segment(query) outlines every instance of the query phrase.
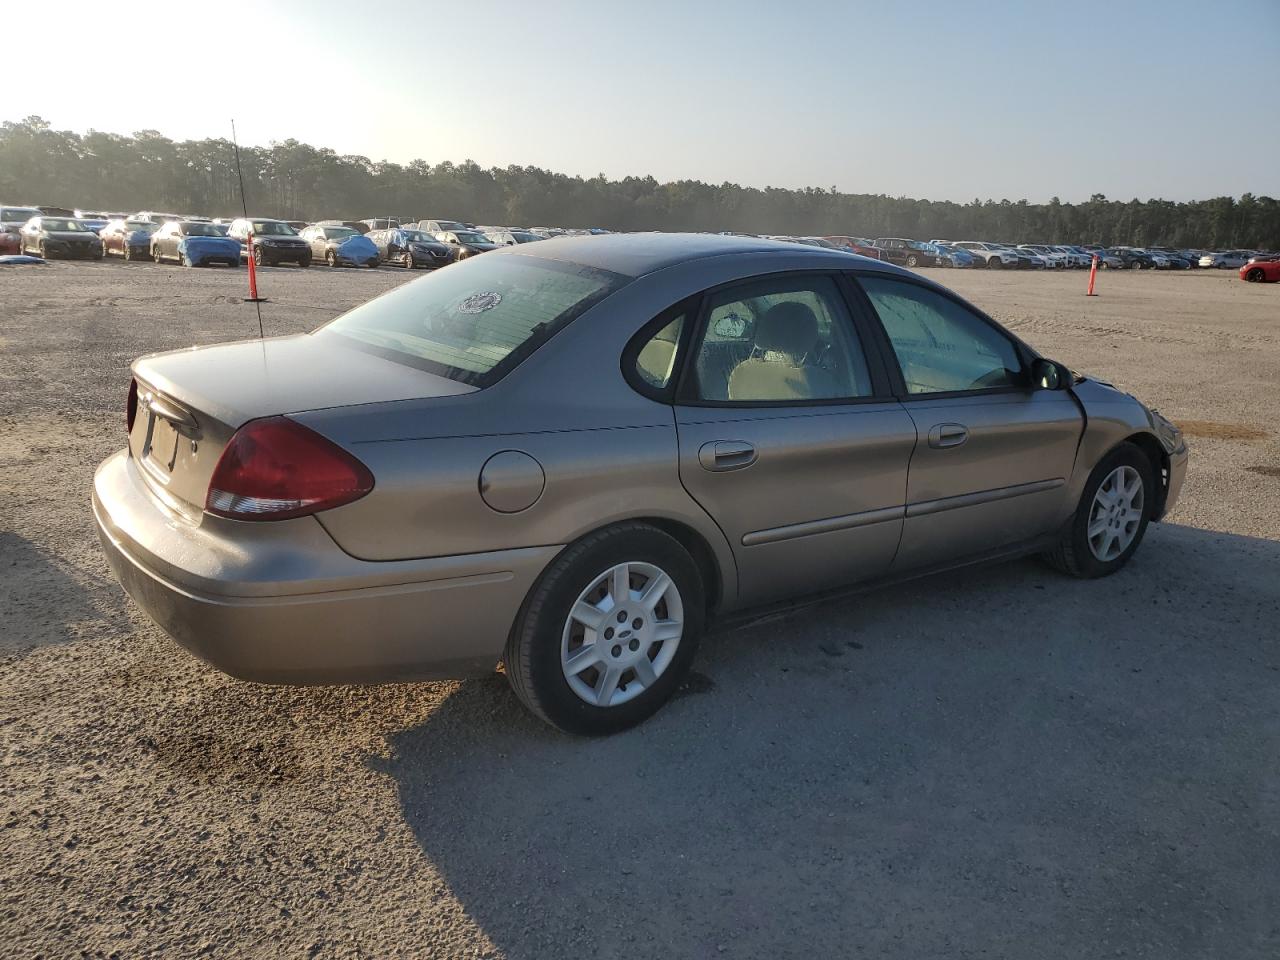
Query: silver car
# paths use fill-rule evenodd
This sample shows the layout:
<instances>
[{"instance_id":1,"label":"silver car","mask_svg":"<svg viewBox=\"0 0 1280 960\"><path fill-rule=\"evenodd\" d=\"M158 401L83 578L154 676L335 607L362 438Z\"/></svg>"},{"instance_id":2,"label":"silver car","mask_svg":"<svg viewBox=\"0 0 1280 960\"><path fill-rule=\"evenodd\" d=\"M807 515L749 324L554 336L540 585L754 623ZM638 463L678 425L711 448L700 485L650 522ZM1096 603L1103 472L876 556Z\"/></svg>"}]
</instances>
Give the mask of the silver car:
<instances>
[{"instance_id":1,"label":"silver car","mask_svg":"<svg viewBox=\"0 0 1280 960\"><path fill-rule=\"evenodd\" d=\"M1039 552L1072 576L1099 577L1121 568L1177 498L1189 455L1178 429L1134 398L1047 359L942 286L885 263L825 249L751 238L656 233L556 239L499 250L403 285L308 334L152 355L134 363L128 405L128 446L98 468L92 500L104 551L125 589L177 642L234 677L284 683L395 681L490 674L500 661L518 696L537 715L568 732L603 734L640 722L668 699L689 666L705 624L735 611L989 559Z\"/></svg>"}]
</instances>

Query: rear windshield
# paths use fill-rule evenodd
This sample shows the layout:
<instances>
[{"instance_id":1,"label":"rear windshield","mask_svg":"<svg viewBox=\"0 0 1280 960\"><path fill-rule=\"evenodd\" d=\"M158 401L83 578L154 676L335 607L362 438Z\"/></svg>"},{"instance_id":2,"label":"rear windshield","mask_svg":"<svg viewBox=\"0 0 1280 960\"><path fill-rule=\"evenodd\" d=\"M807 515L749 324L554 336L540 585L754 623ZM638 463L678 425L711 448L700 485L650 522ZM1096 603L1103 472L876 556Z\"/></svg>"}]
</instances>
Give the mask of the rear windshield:
<instances>
[{"instance_id":1,"label":"rear windshield","mask_svg":"<svg viewBox=\"0 0 1280 960\"><path fill-rule=\"evenodd\" d=\"M495 254L466 260L395 289L351 311L322 328L319 333L341 335L370 352L482 388L499 379L565 324L628 282L629 277L569 263Z\"/></svg>"},{"instance_id":2,"label":"rear windshield","mask_svg":"<svg viewBox=\"0 0 1280 960\"><path fill-rule=\"evenodd\" d=\"M213 223L197 222L185 222L181 228L184 235L189 236L219 237L224 236Z\"/></svg>"},{"instance_id":3,"label":"rear windshield","mask_svg":"<svg viewBox=\"0 0 1280 960\"><path fill-rule=\"evenodd\" d=\"M338 239L347 238L358 235L358 231L348 227L324 227L322 229L326 239Z\"/></svg>"}]
</instances>

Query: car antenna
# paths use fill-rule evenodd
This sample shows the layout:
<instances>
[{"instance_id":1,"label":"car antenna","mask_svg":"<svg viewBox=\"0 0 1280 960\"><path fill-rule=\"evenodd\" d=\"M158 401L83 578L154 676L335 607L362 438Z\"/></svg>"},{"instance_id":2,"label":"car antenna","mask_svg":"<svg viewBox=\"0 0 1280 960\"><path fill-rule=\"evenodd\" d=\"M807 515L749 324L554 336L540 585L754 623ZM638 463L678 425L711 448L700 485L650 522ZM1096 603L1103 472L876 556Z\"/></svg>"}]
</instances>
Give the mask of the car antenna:
<instances>
[{"instance_id":1,"label":"car antenna","mask_svg":"<svg viewBox=\"0 0 1280 960\"><path fill-rule=\"evenodd\" d=\"M254 258L252 229L250 224L249 242L247 260L249 280L249 297L245 298L245 302L252 302L255 306L259 326L260 340L265 340L261 308L261 304L266 299L258 295L256 280L256 272ZM231 122L233 144L237 175L244 216L248 221L247 201L245 192L239 151L234 119L232 117Z\"/></svg>"}]
</instances>

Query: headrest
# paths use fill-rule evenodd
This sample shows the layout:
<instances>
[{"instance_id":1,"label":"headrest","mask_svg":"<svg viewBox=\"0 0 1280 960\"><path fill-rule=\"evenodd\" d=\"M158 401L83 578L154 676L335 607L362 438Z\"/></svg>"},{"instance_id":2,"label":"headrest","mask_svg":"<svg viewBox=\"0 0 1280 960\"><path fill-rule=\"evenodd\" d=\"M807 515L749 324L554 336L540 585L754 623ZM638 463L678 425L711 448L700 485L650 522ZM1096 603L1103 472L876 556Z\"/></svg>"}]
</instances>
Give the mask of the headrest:
<instances>
[{"instance_id":1,"label":"headrest","mask_svg":"<svg viewBox=\"0 0 1280 960\"><path fill-rule=\"evenodd\" d=\"M814 348L818 339L818 321L812 309L806 304L795 301L785 301L772 306L758 322L755 333L755 346L762 351L787 353L795 360L800 360Z\"/></svg>"}]
</instances>

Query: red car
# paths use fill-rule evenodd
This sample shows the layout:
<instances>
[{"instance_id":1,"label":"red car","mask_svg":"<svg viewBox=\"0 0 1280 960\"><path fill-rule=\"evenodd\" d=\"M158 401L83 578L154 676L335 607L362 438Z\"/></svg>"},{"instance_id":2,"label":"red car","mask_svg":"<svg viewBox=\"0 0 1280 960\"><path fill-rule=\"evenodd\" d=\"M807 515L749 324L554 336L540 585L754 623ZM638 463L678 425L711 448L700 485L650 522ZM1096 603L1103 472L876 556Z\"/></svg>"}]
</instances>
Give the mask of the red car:
<instances>
[{"instance_id":1,"label":"red car","mask_svg":"<svg viewBox=\"0 0 1280 960\"><path fill-rule=\"evenodd\" d=\"M21 237L15 228L14 232L10 232L4 227L0 227L0 255L17 254L21 253Z\"/></svg>"},{"instance_id":2,"label":"red car","mask_svg":"<svg viewBox=\"0 0 1280 960\"><path fill-rule=\"evenodd\" d=\"M1280 282L1280 257L1267 260L1253 259L1240 268L1239 275L1241 279L1251 282Z\"/></svg>"},{"instance_id":3,"label":"red car","mask_svg":"<svg viewBox=\"0 0 1280 960\"><path fill-rule=\"evenodd\" d=\"M828 236L824 239L842 249L874 259L880 260L885 259L881 250L868 240L860 238L845 236Z\"/></svg>"}]
</instances>

